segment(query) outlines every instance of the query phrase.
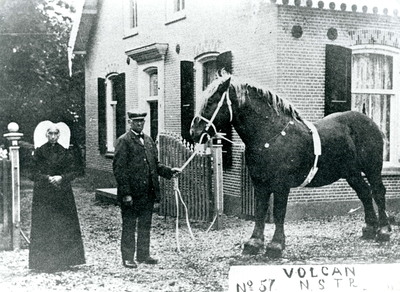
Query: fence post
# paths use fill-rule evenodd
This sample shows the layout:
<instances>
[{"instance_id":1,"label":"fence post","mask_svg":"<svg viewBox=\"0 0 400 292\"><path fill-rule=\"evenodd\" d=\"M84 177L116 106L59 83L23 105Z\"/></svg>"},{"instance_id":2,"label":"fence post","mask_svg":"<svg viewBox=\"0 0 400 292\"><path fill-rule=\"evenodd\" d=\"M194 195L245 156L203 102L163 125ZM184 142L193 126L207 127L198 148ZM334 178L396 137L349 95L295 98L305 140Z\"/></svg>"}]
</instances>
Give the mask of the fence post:
<instances>
[{"instance_id":1,"label":"fence post","mask_svg":"<svg viewBox=\"0 0 400 292\"><path fill-rule=\"evenodd\" d=\"M224 204L223 195L223 175L222 146L221 139L217 138L213 140L212 150L213 160L213 168L214 172L213 173L215 185L214 188L214 215L216 218L214 225L216 230L219 230L223 228L223 221L222 217L223 211L223 202Z\"/></svg>"},{"instance_id":2,"label":"fence post","mask_svg":"<svg viewBox=\"0 0 400 292\"><path fill-rule=\"evenodd\" d=\"M19 128L18 124L11 122L8 126L9 133L2 135L5 137L11 142L11 146L9 148L9 157L11 162L12 196L12 223L13 227L11 235L12 237L12 249L15 250L20 249L20 181L19 158L19 150L18 141L23 135L22 133L18 133Z\"/></svg>"}]
</instances>

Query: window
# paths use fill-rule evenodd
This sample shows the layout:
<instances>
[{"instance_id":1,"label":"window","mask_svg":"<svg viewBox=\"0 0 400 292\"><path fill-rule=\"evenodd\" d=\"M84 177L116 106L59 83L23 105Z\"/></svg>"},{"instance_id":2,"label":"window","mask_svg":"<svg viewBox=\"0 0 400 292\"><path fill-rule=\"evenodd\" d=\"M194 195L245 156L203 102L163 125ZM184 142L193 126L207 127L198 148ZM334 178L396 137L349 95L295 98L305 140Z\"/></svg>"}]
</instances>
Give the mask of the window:
<instances>
[{"instance_id":1,"label":"window","mask_svg":"<svg viewBox=\"0 0 400 292\"><path fill-rule=\"evenodd\" d=\"M166 24L169 24L186 18L185 9L185 0L166 0Z\"/></svg>"},{"instance_id":2,"label":"window","mask_svg":"<svg viewBox=\"0 0 400 292\"><path fill-rule=\"evenodd\" d=\"M149 96L158 96L158 76L157 72L153 72L149 74Z\"/></svg>"},{"instance_id":3,"label":"window","mask_svg":"<svg viewBox=\"0 0 400 292\"><path fill-rule=\"evenodd\" d=\"M217 78L216 59L212 59L212 60L204 62L203 65L203 90L205 90L208 85L215 79Z\"/></svg>"},{"instance_id":4,"label":"window","mask_svg":"<svg viewBox=\"0 0 400 292\"><path fill-rule=\"evenodd\" d=\"M117 75L112 75L114 76L109 76L106 80L106 117L107 123L106 127L107 139L107 152L114 152L114 142L116 139L116 110L117 100L115 86L116 82L115 81Z\"/></svg>"},{"instance_id":5,"label":"window","mask_svg":"<svg viewBox=\"0 0 400 292\"><path fill-rule=\"evenodd\" d=\"M98 78L98 123L99 149L101 154L111 153L114 152L114 146L116 139L126 131L125 114L125 74L110 73L106 79Z\"/></svg>"},{"instance_id":6,"label":"window","mask_svg":"<svg viewBox=\"0 0 400 292\"><path fill-rule=\"evenodd\" d=\"M137 14L137 1L135 0L130 0L130 28L136 28L138 23Z\"/></svg>"},{"instance_id":7,"label":"window","mask_svg":"<svg viewBox=\"0 0 400 292\"><path fill-rule=\"evenodd\" d=\"M149 93L148 102L150 109L150 134L154 141L156 141L158 134L158 99L157 101L158 93L158 76L157 69L152 69L149 73Z\"/></svg>"},{"instance_id":8,"label":"window","mask_svg":"<svg viewBox=\"0 0 400 292\"><path fill-rule=\"evenodd\" d=\"M124 36L125 38L133 36L138 34L138 9L137 0L124 0Z\"/></svg>"},{"instance_id":9,"label":"window","mask_svg":"<svg viewBox=\"0 0 400 292\"><path fill-rule=\"evenodd\" d=\"M159 110L160 106L160 101L162 93L160 89L159 78L159 68L154 62L151 67L146 64L143 67L143 74L140 75L140 80L141 86L139 90L140 99L139 102L139 107L143 111L149 113L146 118L146 122L144 131L150 134L154 141L156 141L159 131L163 131L159 125L161 123L159 122L161 114Z\"/></svg>"},{"instance_id":10,"label":"window","mask_svg":"<svg viewBox=\"0 0 400 292\"><path fill-rule=\"evenodd\" d=\"M392 103L396 103L397 100L393 86L394 77L393 72L394 60L393 56L389 55L373 53L360 53L354 52L352 59L352 101L351 106L352 110L362 112L374 120L379 126L384 136L384 162L396 162L393 158L397 156L391 144L393 129L391 122L394 118L394 114L392 108Z\"/></svg>"},{"instance_id":11,"label":"window","mask_svg":"<svg viewBox=\"0 0 400 292\"><path fill-rule=\"evenodd\" d=\"M196 96L199 97L203 94L202 93L211 82L217 77L216 60L219 54L216 52L211 52L201 56L196 60L195 64ZM199 105L196 101L195 107L197 113L199 110Z\"/></svg>"},{"instance_id":12,"label":"window","mask_svg":"<svg viewBox=\"0 0 400 292\"><path fill-rule=\"evenodd\" d=\"M361 45L355 46L351 49L332 45L326 45L325 103L325 115L335 112L349 110L353 110L361 112L373 119L375 123L379 126L384 136L384 151L383 155L385 172L397 174L400 166L400 135L396 134L400 126L400 119L397 114L400 110L400 90L399 85L400 79L400 50L393 47L378 45Z\"/></svg>"},{"instance_id":13,"label":"window","mask_svg":"<svg viewBox=\"0 0 400 292\"><path fill-rule=\"evenodd\" d=\"M174 0L174 12L178 12L184 10L185 8L185 0Z\"/></svg>"}]
</instances>

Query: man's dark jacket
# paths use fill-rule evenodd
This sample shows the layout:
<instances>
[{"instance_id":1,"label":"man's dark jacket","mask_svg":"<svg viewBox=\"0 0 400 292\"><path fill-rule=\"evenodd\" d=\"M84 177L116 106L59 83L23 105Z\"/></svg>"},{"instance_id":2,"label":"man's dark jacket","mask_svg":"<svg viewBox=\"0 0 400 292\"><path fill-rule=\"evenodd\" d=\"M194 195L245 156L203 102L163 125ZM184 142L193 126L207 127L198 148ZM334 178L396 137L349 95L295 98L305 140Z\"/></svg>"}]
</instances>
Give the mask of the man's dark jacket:
<instances>
[{"instance_id":1,"label":"man's dark jacket","mask_svg":"<svg viewBox=\"0 0 400 292\"><path fill-rule=\"evenodd\" d=\"M131 195L134 201L137 201L146 198L152 186L155 199L160 200L160 193L158 175L168 179L172 178L173 174L172 169L158 162L158 151L156 146L151 137L144 135L144 146L140 141L139 136L129 131L117 139L113 163L113 171L118 185L117 196L119 203L124 196Z\"/></svg>"}]
</instances>

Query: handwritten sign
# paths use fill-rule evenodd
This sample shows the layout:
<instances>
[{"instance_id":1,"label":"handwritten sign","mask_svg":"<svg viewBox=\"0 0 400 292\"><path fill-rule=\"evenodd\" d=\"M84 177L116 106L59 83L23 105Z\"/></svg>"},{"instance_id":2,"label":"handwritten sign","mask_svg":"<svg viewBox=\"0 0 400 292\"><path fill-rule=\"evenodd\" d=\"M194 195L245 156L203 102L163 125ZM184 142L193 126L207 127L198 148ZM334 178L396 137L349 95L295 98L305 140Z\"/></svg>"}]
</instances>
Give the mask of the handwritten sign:
<instances>
[{"instance_id":1,"label":"handwritten sign","mask_svg":"<svg viewBox=\"0 0 400 292\"><path fill-rule=\"evenodd\" d=\"M389 291L400 291L400 264L360 264L354 265L350 264L348 265L284 265L280 266L276 265L272 266L232 266L229 273L229 292L251 292L292 291L290 292L305 291L366 291L382 292Z\"/></svg>"}]
</instances>

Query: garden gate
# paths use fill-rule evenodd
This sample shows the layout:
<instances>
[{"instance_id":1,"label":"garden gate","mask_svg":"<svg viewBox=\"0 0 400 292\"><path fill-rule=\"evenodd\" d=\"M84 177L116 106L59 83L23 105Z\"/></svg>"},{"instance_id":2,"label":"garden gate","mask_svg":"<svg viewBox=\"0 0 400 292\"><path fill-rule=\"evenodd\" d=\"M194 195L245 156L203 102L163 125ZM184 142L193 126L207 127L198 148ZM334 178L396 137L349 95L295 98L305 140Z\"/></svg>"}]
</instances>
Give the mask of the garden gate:
<instances>
[{"instance_id":1,"label":"garden gate","mask_svg":"<svg viewBox=\"0 0 400 292\"><path fill-rule=\"evenodd\" d=\"M212 221L214 214L214 198L213 189L215 185L213 182L213 164L212 153L208 154L196 155L190 163L183 170L179 177L179 187L182 197L188 208L189 219L201 221ZM183 166L187 160L191 157L194 152L193 146L183 141L181 137L173 134L165 133L159 135L160 162L166 165L179 168ZM173 180L167 180L161 177L160 182L161 195L162 199L160 203L160 214L166 216L176 216L177 211L176 206ZM179 213L181 217L185 217L185 211L183 205L179 204Z\"/></svg>"}]
</instances>

